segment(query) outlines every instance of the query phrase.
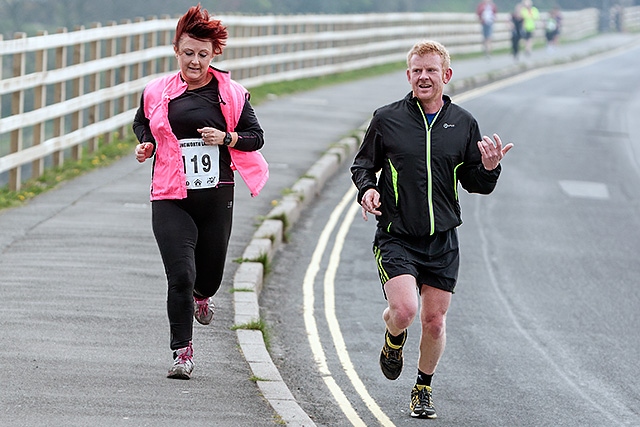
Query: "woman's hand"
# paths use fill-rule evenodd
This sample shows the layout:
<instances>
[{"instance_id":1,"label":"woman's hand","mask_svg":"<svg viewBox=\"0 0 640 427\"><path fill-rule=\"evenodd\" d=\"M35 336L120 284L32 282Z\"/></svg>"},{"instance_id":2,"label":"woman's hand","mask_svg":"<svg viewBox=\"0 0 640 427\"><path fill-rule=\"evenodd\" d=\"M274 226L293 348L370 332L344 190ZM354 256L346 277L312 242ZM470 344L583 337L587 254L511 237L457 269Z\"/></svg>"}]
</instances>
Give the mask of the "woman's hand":
<instances>
[{"instance_id":1,"label":"woman's hand","mask_svg":"<svg viewBox=\"0 0 640 427\"><path fill-rule=\"evenodd\" d=\"M196 130L201 134L203 140L206 145L224 145L224 139L226 132L220 130L212 127L205 127Z\"/></svg>"},{"instance_id":2,"label":"woman's hand","mask_svg":"<svg viewBox=\"0 0 640 427\"><path fill-rule=\"evenodd\" d=\"M139 163L143 163L147 158L150 158L153 153L154 148L154 144L150 142L144 142L137 145L135 149L135 155L136 159Z\"/></svg>"}]
</instances>

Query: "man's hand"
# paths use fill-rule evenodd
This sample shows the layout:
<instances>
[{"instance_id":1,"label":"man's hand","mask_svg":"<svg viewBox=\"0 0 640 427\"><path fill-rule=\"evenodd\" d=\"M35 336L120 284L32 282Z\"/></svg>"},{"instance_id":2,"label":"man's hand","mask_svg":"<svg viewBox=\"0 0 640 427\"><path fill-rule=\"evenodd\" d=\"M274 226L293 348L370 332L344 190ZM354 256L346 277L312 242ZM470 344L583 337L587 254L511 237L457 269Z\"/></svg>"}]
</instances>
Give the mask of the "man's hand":
<instances>
[{"instance_id":1,"label":"man's hand","mask_svg":"<svg viewBox=\"0 0 640 427\"><path fill-rule=\"evenodd\" d=\"M362 217L366 222L368 220L367 213L370 213L374 215L378 216L382 214L378 209L381 205L380 200L380 196L377 190L372 188L367 190L363 196L361 201L362 211Z\"/></svg>"},{"instance_id":2,"label":"man's hand","mask_svg":"<svg viewBox=\"0 0 640 427\"><path fill-rule=\"evenodd\" d=\"M481 153L483 166L489 171L493 170L497 167L504 156L514 145L512 142L503 147L500 137L496 134L493 134L495 142L487 136L483 136L483 139L477 143L479 149Z\"/></svg>"}]
</instances>

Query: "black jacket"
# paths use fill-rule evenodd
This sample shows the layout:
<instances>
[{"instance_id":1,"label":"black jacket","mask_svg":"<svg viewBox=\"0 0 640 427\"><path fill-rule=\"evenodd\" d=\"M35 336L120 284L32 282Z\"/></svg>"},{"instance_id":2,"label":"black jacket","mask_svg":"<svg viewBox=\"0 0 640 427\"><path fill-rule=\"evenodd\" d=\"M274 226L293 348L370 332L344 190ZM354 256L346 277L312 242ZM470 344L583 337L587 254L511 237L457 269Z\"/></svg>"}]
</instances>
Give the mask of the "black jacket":
<instances>
[{"instance_id":1,"label":"black jacket","mask_svg":"<svg viewBox=\"0 0 640 427\"><path fill-rule=\"evenodd\" d=\"M449 97L443 96L444 105L431 124L427 125L418 100L410 92L405 98L376 110L351 168L353 182L358 189L358 202L369 188L376 188L381 196L381 216L377 217L379 227L394 235L413 237L424 237L456 227L462 223L458 198L458 182L470 193L489 194L495 188L501 167L488 172L481 163L481 155L476 143L482 138L477 122L469 112L451 102ZM375 175L381 170L379 181Z\"/></svg>"}]
</instances>

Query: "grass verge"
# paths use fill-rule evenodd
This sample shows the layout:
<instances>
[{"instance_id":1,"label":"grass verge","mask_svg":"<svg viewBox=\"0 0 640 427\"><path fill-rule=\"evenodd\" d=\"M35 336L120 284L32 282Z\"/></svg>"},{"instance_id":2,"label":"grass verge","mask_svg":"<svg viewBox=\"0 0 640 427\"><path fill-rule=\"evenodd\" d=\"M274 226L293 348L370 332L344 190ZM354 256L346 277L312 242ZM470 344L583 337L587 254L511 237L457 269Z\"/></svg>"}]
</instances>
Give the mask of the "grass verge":
<instances>
[{"instance_id":1,"label":"grass verge","mask_svg":"<svg viewBox=\"0 0 640 427\"><path fill-rule=\"evenodd\" d=\"M270 347L270 332L268 328L266 323L261 319L256 319L258 320L253 320L244 324L234 325L230 328L235 331L240 329L249 330L257 330L262 332L263 339L265 343L266 348L269 349Z\"/></svg>"},{"instance_id":2,"label":"grass verge","mask_svg":"<svg viewBox=\"0 0 640 427\"><path fill-rule=\"evenodd\" d=\"M117 141L107 145L101 145L99 149L92 153L84 152L81 159L77 161L73 161L67 160L61 167L50 168L46 169L42 176L34 179L30 179L24 182L19 191L10 191L7 185L0 189L0 210L18 206L42 193L54 188L62 182L70 180L93 170L97 168L106 166L131 153L137 142L133 136Z\"/></svg>"},{"instance_id":3,"label":"grass verge","mask_svg":"<svg viewBox=\"0 0 640 427\"><path fill-rule=\"evenodd\" d=\"M390 73L406 69L406 64L403 62L394 63L371 67L364 69L351 71L324 76L266 84L258 87L250 88L252 105L257 105L268 100L274 96L282 96L330 85L343 83Z\"/></svg>"}]
</instances>

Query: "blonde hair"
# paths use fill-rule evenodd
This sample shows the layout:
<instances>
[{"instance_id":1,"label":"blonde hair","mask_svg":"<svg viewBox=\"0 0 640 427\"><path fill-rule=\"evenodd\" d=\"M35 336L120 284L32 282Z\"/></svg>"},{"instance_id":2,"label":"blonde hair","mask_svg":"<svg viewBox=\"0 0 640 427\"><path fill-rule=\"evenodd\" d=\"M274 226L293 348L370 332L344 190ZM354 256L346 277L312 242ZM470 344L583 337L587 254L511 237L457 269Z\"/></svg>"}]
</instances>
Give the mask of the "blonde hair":
<instances>
[{"instance_id":1,"label":"blonde hair","mask_svg":"<svg viewBox=\"0 0 640 427\"><path fill-rule=\"evenodd\" d=\"M413 55L423 56L429 54L433 53L437 54L442 57L443 67L445 71L450 68L451 59L448 50L440 43L436 41L431 40L427 40L416 43L407 54L407 66L410 67L410 62Z\"/></svg>"}]
</instances>

